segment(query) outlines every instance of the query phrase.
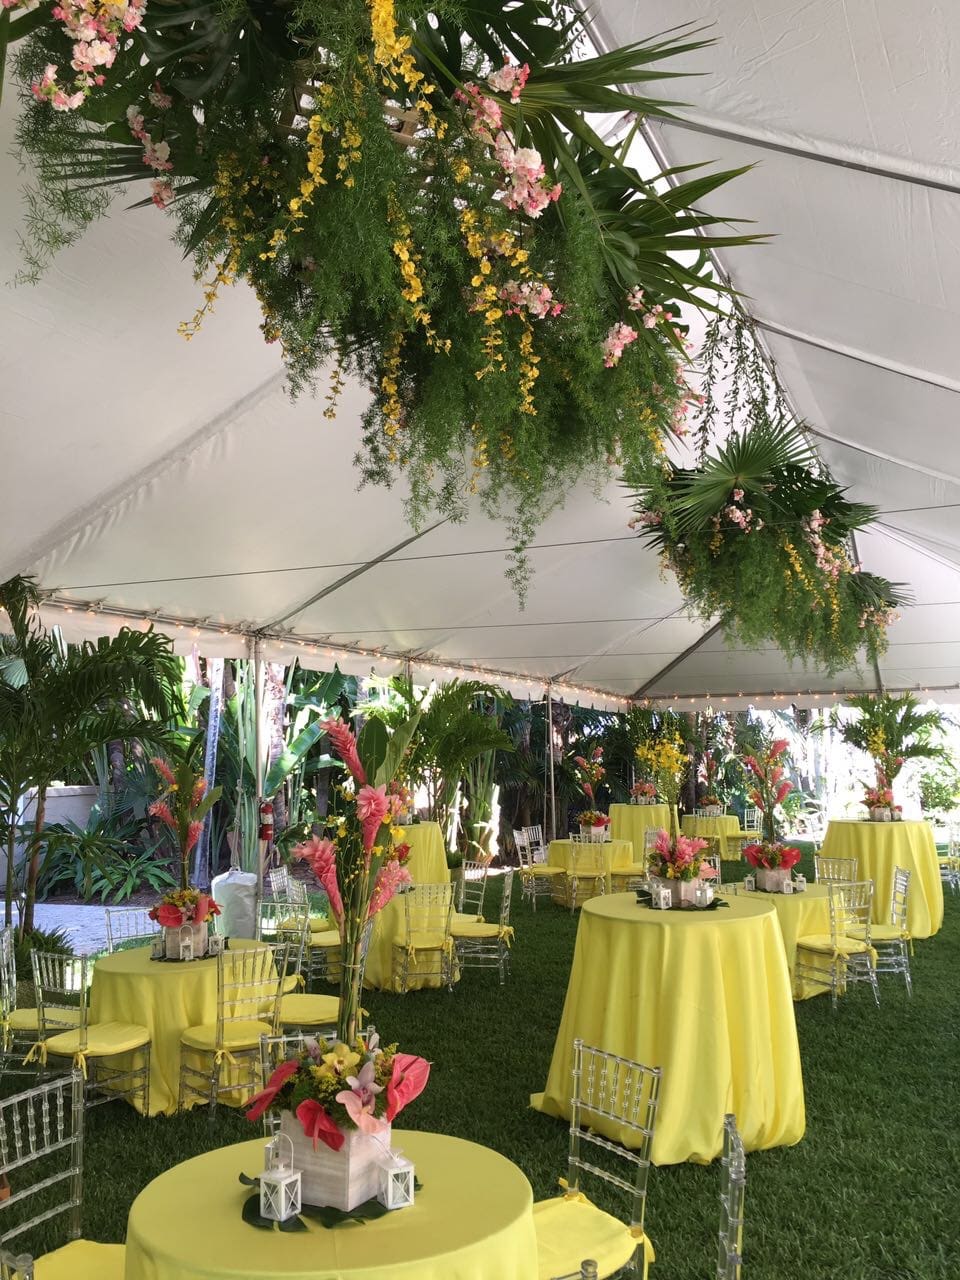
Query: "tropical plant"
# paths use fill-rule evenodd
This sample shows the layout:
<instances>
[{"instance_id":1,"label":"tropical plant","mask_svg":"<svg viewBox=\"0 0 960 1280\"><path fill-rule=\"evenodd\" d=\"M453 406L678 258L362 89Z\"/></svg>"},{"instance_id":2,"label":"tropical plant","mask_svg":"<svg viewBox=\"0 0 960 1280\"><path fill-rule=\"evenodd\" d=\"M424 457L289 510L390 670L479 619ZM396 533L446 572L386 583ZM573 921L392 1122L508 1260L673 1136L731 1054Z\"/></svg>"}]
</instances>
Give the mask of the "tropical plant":
<instances>
[{"instance_id":1,"label":"tropical plant","mask_svg":"<svg viewBox=\"0 0 960 1280\"><path fill-rule=\"evenodd\" d=\"M29 838L26 884L20 927L23 933L31 930L44 833L46 792L53 779L70 769L79 769L90 751L111 741L168 742L170 734L163 721L182 710L180 667L168 638L157 633L121 628L116 637L67 646L58 630L47 631L36 612L40 596L33 580L16 576L0 586L0 604L6 609L11 634L4 644L5 665L0 673L0 813L7 854L5 921L10 924L15 887L15 855L21 807L29 790L36 789L36 815Z\"/></svg>"},{"instance_id":2,"label":"tropical plant","mask_svg":"<svg viewBox=\"0 0 960 1280\"><path fill-rule=\"evenodd\" d=\"M775 846L779 835L779 813L784 802L793 789L793 784L786 776L788 742L785 738L765 742L757 752L744 755L741 761L749 790L748 795L752 804L760 810L763 846Z\"/></svg>"},{"instance_id":3,"label":"tropical plant","mask_svg":"<svg viewBox=\"0 0 960 1280\"><path fill-rule=\"evenodd\" d=\"M100 802L93 805L84 826L70 820L47 825L45 833L46 845L38 879L38 897L47 897L59 886L71 886L84 902L96 896L101 900L123 901L143 885L156 889L171 887L176 883L167 866L154 857L160 841L154 841L145 847L140 844L145 825L143 821L131 820Z\"/></svg>"},{"instance_id":4,"label":"tropical plant","mask_svg":"<svg viewBox=\"0 0 960 1280\"><path fill-rule=\"evenodd\" d=\"M31 971L31 952L36 951L61 955L73 955L74 951L69 931L61 927L46 930L36 927L29 931L16 933L14 941L15 967L18 975L29 975ZM24 979L30 985L32 989L32 980Z\"/></svg>"},{"instance_id":5,"label":"tropical plant","mask_svg":"<svg viewBox=\"0 0 960 1280\"><path fill-rule=\"evenodd\" d=\"M452 4L442 0L305 0L283 5L261 0L191 0L187 3L75 0L29 12L32 0L7 0L6 38L27 38L15 63L26 101L18 126L18 144L38 177L28 194L27 277L106 209L108 193L127 183L150 183L143 205L169 209L175 236L203 280L204 301L181 332L194 337L221 289L244 278L260 300L264 338L280 343L294 389L329 378L326 414L332 417L348 370L373 392L358 458L365 480L390 485L402 471L410 487L410 516L464 515L472 494L511 523L512 575L522 590L526 572L522 551L537 524L581 478L607 476L620 465L635 484L654 467L664 436L681 428L692 395L683 374L685 328L678 307L723 290L698 235L709 228L713 245L746 244L756 237L730 235L728 217L703 213L703 200L741 171L692 177L684 170L647 178L627 161L640 116L670 116L672 104L647 96L649 85L676 77L662 63L710 43L688 27L592 57L580 15L562 0ZM613 112L632 122L620 144L600 138L590 120ZM98 40L77 39L72 17L90 6Z\"/></svg>"},{"instance_id":6,"label":"tropical plant","mask_svg":"<svg viewBox=\"0 0 960 1280\"><path fill-rule=\"evenodd\" d=\"M670 466L636 497L634 526L674 572L688 602L706 621L720 619L727 640L754 649L773 640L789 658L811 659L830 673L854 664L862 646L874 658L885 647L885 629L907 597L902 586L860 569L851 556L851 535L871 522L877 512L873 507L847 500L845 490L818 472L816 458L798 426L782 421L762 421L748 431L736 432L695 470Z\"/></svg>"},{"instance_id":7,"label":"tropical plant","mask_svg":"<svg viewBox=\"0 0 960 1280\"><path fill-rule=\"evenodd\" d=\"M936 770L923 772L919 779L919 791L921 807L926 812L949 812L954 809L960 796L960 776L952 766L945 765Z\"/></svg>"},{"instance_id":8,"label":"tropical plant","mask_svg":"<svg viewBox=\"0 0 960 1280\"><path fill-rule=\"evenodd\" d=\"M172 834L179 889L184 891L190 888L190 856L200 837L205 818L220 797L221 790L218 786L209 790L203 773L198 771L195 764L196 749L202 741L198 737L189 749L173 764L160 757L151 758L151 763L162 781L161 793L148 809L148 813L166 826Z\"/></svg>"},{"instance_id":9,"label":"tropical plant","mask_svg":"<svg viewBox=\"0 0 960 1280\"><path fill-rule=\"evenodd\" d=\"M944 760L948 757L943 746L934 740L945 724L943 714L937 709L921 710L919 700L910 693L895 695L883 693L851 696L848 701L849 708L859 713L853 721L842 716L839 708L834 711L831 722L839 731L844 742L870 755L875 765L877 785L882 788L891 786L906 761L913 759Z\"/></svg>"}]
</instances>

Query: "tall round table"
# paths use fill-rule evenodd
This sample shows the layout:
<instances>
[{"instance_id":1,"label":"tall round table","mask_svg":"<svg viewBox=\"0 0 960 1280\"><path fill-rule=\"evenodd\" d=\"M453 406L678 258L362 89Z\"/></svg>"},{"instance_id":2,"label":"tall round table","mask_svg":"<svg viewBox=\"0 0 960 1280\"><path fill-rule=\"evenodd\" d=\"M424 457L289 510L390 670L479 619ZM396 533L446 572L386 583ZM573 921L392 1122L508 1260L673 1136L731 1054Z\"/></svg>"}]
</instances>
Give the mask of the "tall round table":
<instances>
[{"instance_id":1,"label":"tall round table","mask_svg":"<svg viewBox=\"0 0 960 1280\"><path fill-rule=\"evenodd\" d=\"M218 1149L171 1168L143 1189L131 1207L127 1227L125 1280L538 1280L538 1261L531 1186L522 1172L506 1158L489 1149L461 1139L430 1133L394 1130L393 1146L413 1161L421 1187L411 1208L394 1211L364 1224L346 1224L330 1229L308 1219L307 1230L295 1234L254 1228L241 1221L241 1208L252 1189L238 1183L241 1172L254 1177L262 1171L264 1146L262 1138Z\"/></svg>"},{"instance_id":2,"label":"tall round table","mask_svg":"<svg viewBox=\"0 0 960 1280\"><path fill-rule=\"evenodd\" d=\"M786 954L776 911L772 903L741 895L714 910L660 911L638 905L633 894L616 894L589 901L582 910L567 994L545 1090L530 1100L542 1112L569 1119L574 1039L664 1071L652 1157L655 1164L711 1160L721 1153L724 1115L733 1112L748 1150L795 1144L804 1135L805 1113L800 1057ZM630 1134L597 1119L597 1129L616 1141L628 1141Z\"/></svg>"},{"instance_id":3,"label":"tall round table","mask_svg":"<svg viewBox=\"0 0 960 1280\"><path fill-rule=\"evenodd\" d=\"M394 898L375 916L367 957L364 982L365 987L393 990L393 946L403 942L405 927L405 909L402 894ZM411 846L407 866L414 884L449 883L451 878L442 831L438 822L425 822L403 828L402 840ZM412 960L407 987L413 989L441 985L438 977L417 972L417 962Z\"/></svg>"},{"instance_id":4,"label":"tall round table","mask_svg":"<svg viewBox=\"0 0 960 1280\"><path fill-rule=\"evenodd\" d=\"M611 838L615 840L628 840L632 842L634 852L633 861L637 863L643 861L645 831L663 829L670 832L676 829L676 820L674 812L670 805L662 803L648 805L636 804L611 804L609 808Z\"/></svg>"},{"instance_id":5,"label":"tall round table","mask_svg":"<svg viewBox=\"0 0 960 1280\"><path fill-rule=\"evenodd\" d=\"M920 940L934 935L942 927L944 902L935 842L930 824L924 821L878 822L833 819L829 822L821 851L824 856L856 858L859 878L874 881L873 918L874 923L888 923L890 918L895 867L899 866L911 872L908 900L907 925L912 937Z\"/></svg>"},{"instance_id":6,"label":"tall round table","mask_svg":"<svg viewBox=\"0 0 960 1280\"><path fill-rule=\"evenodd\" d=\"M117 1021L147 1026L151 1036L150 1115L173 1115L177 1109L182 1034L188 1027L215 1023L217 1016L217 961L213 956L182 963L151 960L151 947L140 947L118 951L100 958L95 964L90 997L90 1022ZM231 939L228 946L234 951L261 945L253 940ZM229 950L224 954L229 963Z\"/></svg>"},{"instance_id":7,"label":"tall round table","mask_svg":"<svg viewBox=\"0 0 960 1280\"><path fill-rule=\"evenodd\" d=\"M794 977L798 937L830 934L829 895L828 884L808 884L803 892L790 894L770 894L760 891L746 895L749 899L769 902L777 911L789 970L792 978L794 999L804 999L827 992L825 987L807 983ZM739 895L744 895L742 885L739 889Z\"/></svg>"},{"instance_id":8,"label":"tall round table","mask_svg":"<svg viewBox=\"0 0 960 1280\"><path fill-rule=\"evenodd\" d=\"M721 859L731 861L740 859L740 851L738 845L728 845L728 838L738 836L740 832L740 824L737 815L724 814L715 816L684 815L681 822L681 830L684 835L702 838L716 841ZM758 832L756 839L761 839Z\"/></svg>"}]
</instances>

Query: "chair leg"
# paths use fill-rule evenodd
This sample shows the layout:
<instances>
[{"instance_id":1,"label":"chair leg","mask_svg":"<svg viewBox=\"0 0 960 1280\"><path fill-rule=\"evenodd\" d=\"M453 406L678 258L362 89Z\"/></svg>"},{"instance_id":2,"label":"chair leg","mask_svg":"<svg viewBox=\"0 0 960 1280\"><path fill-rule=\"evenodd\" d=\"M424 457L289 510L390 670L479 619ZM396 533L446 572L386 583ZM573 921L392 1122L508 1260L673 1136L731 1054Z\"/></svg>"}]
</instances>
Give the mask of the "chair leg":
<instances>
[{"instance_id":1,"label":"chair leg","mask_svg":"<svg viewBox=\"0 0 960 1280\"><path fill-rule=\"evenodd\" d=\"M219 1086L222 1063L217 1061L217 1054L213 1053L213 1067L210 1080L210 1099L208 1111L208 1117L210 1129L214 1126L219 1098Z\"/></svg>"}]
</instances>

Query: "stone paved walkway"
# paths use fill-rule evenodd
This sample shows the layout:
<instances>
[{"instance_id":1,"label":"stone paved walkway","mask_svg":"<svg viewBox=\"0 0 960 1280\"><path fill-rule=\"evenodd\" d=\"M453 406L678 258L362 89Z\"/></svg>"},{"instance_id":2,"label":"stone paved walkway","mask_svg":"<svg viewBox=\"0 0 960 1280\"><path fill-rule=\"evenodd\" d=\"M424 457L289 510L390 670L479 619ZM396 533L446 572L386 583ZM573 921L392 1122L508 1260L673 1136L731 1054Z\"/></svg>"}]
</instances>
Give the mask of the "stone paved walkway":
<instances>
[{"instance_id":1,"label":"stone paved walkway","mask_svg":"<svg viewBox=\"0 0 960 1280\"><path fill-rule=\"evenodd\" d=\"M93 905L37 903L35 907L35 922L38 928L45 930L60 928L67 932L74 950L79 954L90 954L106 950L106 932L104 912L101 906Z\"/></svg>"}]
</instances>

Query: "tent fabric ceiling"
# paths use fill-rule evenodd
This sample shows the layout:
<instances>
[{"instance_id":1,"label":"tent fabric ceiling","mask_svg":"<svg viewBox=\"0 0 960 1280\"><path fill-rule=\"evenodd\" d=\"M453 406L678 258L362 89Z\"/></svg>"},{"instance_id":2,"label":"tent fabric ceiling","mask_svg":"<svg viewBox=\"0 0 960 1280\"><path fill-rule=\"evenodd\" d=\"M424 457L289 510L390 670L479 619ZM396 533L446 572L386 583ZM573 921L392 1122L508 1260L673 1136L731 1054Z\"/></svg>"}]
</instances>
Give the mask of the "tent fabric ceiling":
<instances>
[{"instance_id":1,"label":"tent fabric ceiling","mask_svg":"<svg viewBox=\"0 0 960 1280\"><path fill-rule=\"evenodd\" d=\"M243 287L230 290L190 344L176 330L196 306L197 288L156 210L126 211L122 203L58 258L39 285L6 290L0 308L0 434L9 463L0 474L0 576L31 571L55 596L47 612L73 635L98 633L151 614L182 648L238 655L256 632L267 656L390 674L406 662L423 677L473 666L497 673L514 692L539 694L547 680L562 695L615 707L636 693L684 705L822 697L876 684L869 664L831 679L788 663L779 652L733 650L686 610L675 583L630 533L628 494L616 483L600 496L583 487L546 519L530 557L534 575L523 612L505 578L506 530L477 511L461 526L443 522L414 536L404 517L403 491L358 490L352 463L364 393L350 386L333 423L315 400L287 398L277 349L262 344L255 301ZM654 147L673 165L702 161L757 166L712 202L778 234L765 246L726 253L723 265L761 323L785 384L836 478L882 508L881 524L858 546L865 566L910 584L918 601L892 629L881 676L888 687L960 687L960 446L954 426L960 320L959 102L949 77L949 52L960 40L960 17L931 0L904 9L863 1L782 4L766 15L746 0L600 0L596 29L602 42L625 42L683 22L710 23L720 43L685 64L704 74L681 83L695 129L652 125ZM18 269L19 176L12 150L13 94L0 110L0 279L9 280Z\"/></svg>"}]
</instances>

